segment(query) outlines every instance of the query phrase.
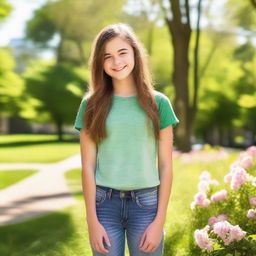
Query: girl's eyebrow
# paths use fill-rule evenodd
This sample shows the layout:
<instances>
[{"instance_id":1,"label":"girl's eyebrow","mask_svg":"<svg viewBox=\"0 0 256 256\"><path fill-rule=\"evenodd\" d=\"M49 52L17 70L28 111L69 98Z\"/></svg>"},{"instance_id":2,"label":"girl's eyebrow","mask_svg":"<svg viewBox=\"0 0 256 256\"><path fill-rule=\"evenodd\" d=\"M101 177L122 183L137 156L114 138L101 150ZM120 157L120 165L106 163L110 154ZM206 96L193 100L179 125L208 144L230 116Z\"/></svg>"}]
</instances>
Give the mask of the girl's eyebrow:
<instances>
[{"instance_id":1,"label":"girl's eyebrow","mask_svg":"<svg viewBox=\"0 0 256 256\"><path fill-rule=\"evenodd\" d=\"M129 50L125 48L122 48L117 51L118 52L125 50ZM112 55L109 53L105 53L104 56L108 55Z\"/></svg>"}]
</instances>

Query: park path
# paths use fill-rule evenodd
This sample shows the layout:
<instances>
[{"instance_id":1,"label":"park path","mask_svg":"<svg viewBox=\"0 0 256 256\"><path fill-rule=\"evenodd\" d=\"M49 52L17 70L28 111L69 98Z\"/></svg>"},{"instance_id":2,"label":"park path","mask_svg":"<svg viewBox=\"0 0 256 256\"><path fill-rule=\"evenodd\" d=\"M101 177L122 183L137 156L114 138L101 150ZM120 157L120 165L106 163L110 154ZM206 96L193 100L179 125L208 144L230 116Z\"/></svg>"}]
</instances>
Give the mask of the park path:
<instances>
[{"instance_id":1,"label":"park path","mask_svg":"<svg viewBox=\"0 0 256 256\"><path fill-rule=\"evenodd\" d=\"M4 189L0 190L0 226L3 226L24 221L35 217L45 215L57 210L76 204L77 202L70 192L63 174L68 170L81 167L80 153L57 163L45 164L25 163L15 164L0 164L0 170L38 170L38 172Z\"/></svg>"}]
</instances>

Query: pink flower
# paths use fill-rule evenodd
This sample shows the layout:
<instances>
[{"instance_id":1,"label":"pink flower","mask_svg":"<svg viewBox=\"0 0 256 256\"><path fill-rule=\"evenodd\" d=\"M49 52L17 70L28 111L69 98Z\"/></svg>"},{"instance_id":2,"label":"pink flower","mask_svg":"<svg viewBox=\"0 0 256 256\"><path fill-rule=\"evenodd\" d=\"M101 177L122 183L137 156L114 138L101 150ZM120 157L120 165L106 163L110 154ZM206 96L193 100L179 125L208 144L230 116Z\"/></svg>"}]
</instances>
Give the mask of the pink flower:
<instances>
[{"instance_id":1,"label":"pink flower","mask_svg":"<svg viewBox=\"0 0 256 256\"><path fill-rule=\"evenodd\" d=\"M256 209L249 209L247 213L247 217L252 219L256 219Z\"/></svg>"},{"instance_id":2,"label":"pink flower","mask_svg":"<svg viewBox=\"0 0 256 256\"><path fill-rule=\"evenodd\" d=\"M218 220L215 216L213 216L209 218L208 221L209 225L212 226L219 221Z\"/></svg>"},{"instance_id":3,"label":"pink flower","mask_svg":"<svg viewBox=\"0 0 256 256\"><path fill-rule=\"evenodd\" d=\"M194 195L194 201L190 204L190 208L193 210L195 209L196 205L199 205L203 207L204 208L208 207L210 205L210 201L211 200L207 199L206 193L203 191L199 191L198 193Z\"/></svg>"},{"instance_id":4,"label":"pink flower","mask_svg":"<svg viewBox=\"0 0 256 256\"><path fill-rule=\"evenodd\" d=\"M228 216L225 214L221 214L217 216L218 221L223 221L228 219Z\"/></svg>"},{"instance_id":5,"label":"pink flower","mask_svg":"<svg viewBox=\"0 0 256 256\"><path fill-rule=\"evenodd\" d=\"M246 234L246 232L241 229L238 225L234 226L231 226L229 234L229 237L226 238L224 242L227 245L236 240L236 241L240 241Z\"/></svg>"},{"instance_id":6,"label":"pink flower","mask_svg":"<svg viewBox=\"0 0 256 256\"><path fill-rule=\"evenodd\" d=\"M228 174L224 176L224 182L227 183L231 183L232 178L232 174L230 173L228 173Z\"/></svg>"},{"instance_id":7,"label":"pink flower","mask_svg":"<svg viewBox=\"0 0 256 256\"><path fill-rule=\"evenodd\" d=\"M205 192L201 191L197 193L194 195L194 200L196 203L200 203L203 202L204 199L205 201L206 197L207 197Z\"/></svg>"},{"instance_id":8,"label":"pink flower","mask_svg":"<svg viewBox=\"0 0 256 256\"><path fill-rule=\"evenodd\" d=\"M213 186L218 186L219 184L219 183L216 179L212 179L210 182L210 184L215 185Z\"/></svg>"},{"instance_id":9,"label":"pink flower","mask_svg":"<svg viewBox=\"0 0 256 256\"><path fill-rule=\"evenodd\" d=\"M202 172L200 176L200 180L203 181L207 181L211 179L211 174L207 171L206 170Z\"/></svg>"},{"instance_id":10,"label":"pink flower","mask_svg":"<svg viewBox=\"0 0 256 256\"><path fill-rule=\"evenodd\" d=\"M240 166L246 169L251 168L253 165L253 159L251 155L247 154L248 155L243 156L240 160L239 162Z\"/></svg>"},{"instance_id":11,"label":"pink flower","mask_svg":"<svg viewBox=\"0 0 256 256\"><path fill-rule=\"evenodd\" d=\"M242 184L244 184L249 178L249 176L247 172L241 167L237 167L239 166L232 168L231 176L232 174L231 183L231 189L236 190L238 190Z\"/></svg>"},{"instance_id":12,"label":"pink flower","mask_svg":"<svg viewBox=\"0 0 256 256\"><path fill-rule=\"evenodd\" d=\"M231 173L233 169L237 167L239 167L239 161L237 160L233 162L230 166L230 167Z\"/></svg>"},{"instance_id":13,"label":"pink flower","mask_svg":"<svg viewBox=\"0 0 256 256\"><path fill-rule=\"evenodd\" d=\"M246 152L252 156L254 158L256 158L256 146L252 146L248 148L247 148Z\"/></svg>"},{"instance_id":14,"label":"pink flower","mask_svg":"<svg viewBox=\"0 0 256 256\"><path fill-rule=\"evenodd\" d=\"M205 199L202 203L201 205L203 208L207 208L210 204L210 200L209 199Z\"/></svg>"},{"instance_id":15,"label":"pink flower","mask_svg":"<svg viewBox=\"0 0 256 256\"><path fill-rule=\"evenodd\" d=\"M250 197L249 200L250 204L256 206L256 197Z\"/></svg>"},{"instance_id":16,"label":"pink flower","mask_svg":"<svg viewBox=\"0 0 256 256\"><path fill-rule=\"evenodd\" d=\"M217 192L211 196L211 200L212 202L216 202L221 200L225 200L227 197L227 191L224 189L220 190L219 192Z\"/></svg>"},{"instance_id":17,"label":"pink flower","mask_svg":"<svg viewBox=\"0 0 256 256\"><path fill-rule=\"evenodd\" d=\"M208 235L208 232L210 228L208 225L206 227L200 230L199 229L195 230L194 235L195 240L198 246L202 249L206 249L208 251L212 251L213 249L213 243L212 239L210 239Z\"/></svg>"},{"instance_id":18,"label":"pink flower","mask_svg":"<svg viewBox=\"0 0 256 256\"><path fill-rule=\"evenodd\" d=\"M213 179L211 179L211 174L207 171L203 171L200 176L200 181L198 185L198 190L201 191L208 191L210 189L210 185L214 185L215 186L219 185L219 182L217 180Z\"/></svg>"},{"instance_id":19,"label":"pink flower","mask_svg":"<svg viewBox=\"0 0 256 256\"><path fill-rule=\"evenodd\" d=\"M228 216L225 214L221 214L217 216L218 217L213 216L208 219L208 222L210 226L212 226L216 223L220 221L223 221L228 219Z\"/></svg>"},{"instance_id":20,"label":"pink flower","mask_svg":"<svg viewBox=\"0 0 256 256\"><path fill-rule=\"evenodd\" d=\"M246 232L241 229L238 225L234 226L232 225L227 221L221 221L214 224L213 229L214 233L218 236L223 240L225 245L229 245L232 242L236 240L236 241L240 241L246 234Z\"/></svg>"},{"instance_id":21,"label":"pink flower","mask_svg":"<svg viewBox=\"0 0 256 256\"><path fill-rule=\"evenodd\" d=\"M208 191L210 187L210 183L207 181L203 180L199 182L198 186L198 190L201 191Z\"/></svg>"},{"instance_id":22,"label":"pink flower","mask_svg":"<svg viewBox=\"0 0 256 256\"><path fill-rule=\"evenodd\" d=\"M223 221L215 223L213 227L214 233L218 235L218 236L224 240L226 237L228 232L229 232L231 225L229 222L225 221Z\"/></svg>"}]
</instances>

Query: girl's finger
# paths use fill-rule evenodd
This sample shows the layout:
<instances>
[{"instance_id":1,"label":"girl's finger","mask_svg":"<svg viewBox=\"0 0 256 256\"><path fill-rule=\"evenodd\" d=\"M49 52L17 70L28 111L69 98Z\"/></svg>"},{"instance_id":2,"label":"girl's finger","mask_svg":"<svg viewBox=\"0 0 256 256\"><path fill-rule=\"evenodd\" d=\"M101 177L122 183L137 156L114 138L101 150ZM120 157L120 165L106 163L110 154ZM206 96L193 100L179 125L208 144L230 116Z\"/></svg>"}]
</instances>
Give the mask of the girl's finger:
<instances>
[{"instance_id":1,"label":"girl's finger","mask_svg":"<svg viewBox=\"0 0 256 256\"><path fill-rule=\"evenodd\" d=\"M148 247L150 244L146 241L145 240L143 247L142 245L141 250L145 251Z\"/></svg>"},{"instance_id":2,"label":"girl's finger","mask_svg":"<svg viewBox=\"0 0 256 256\"><path fill-rule=\"evenodd\" d=\"M111 246L110 241L107 234L106 233L103 237L106 243L109 247Z\"/></svg>"},{"instance_id":3,"label":"girl's finger","mask_svg":"<svg viewBox=\"0 0 256 256\"><path fill-rule=\"evenodd\" d=\"M141 239L139 247L142 247L144 243L146 236L146 234L144 233Z\"/></svg>"},{"instance_id":4,"label":"girl's finger","mask_svg":"<svg viewBox=\"0 0 256 256\"><path fill-rule=\"evenodd\" d=\"M150 243L149 245L145 250L145 252L152 252L154 247L154 245L153 247Z\"/></svg>"},{"instance_id":5,"label":"girl's finger","mask_svg":"<svg viewBox=\"0 0 256 256\"><path fill-rule=\"evenodd\" d=\"M103 253L107 253L110 252L106 249L105 248L103 244L103 237L102 237L99 242L98 244L100 249L100 252Z\"/></svg>"},{"instance_id":6,"label":"girl's finger","mask_svg":"<svg viewBox=\"0 0 256 256\"><path fill-rule=\"evenodd\" d=\"M99 248L98 244L95 244L94 250L98 252L100 252L100 248Z\"/></svg>"}]
</instances>

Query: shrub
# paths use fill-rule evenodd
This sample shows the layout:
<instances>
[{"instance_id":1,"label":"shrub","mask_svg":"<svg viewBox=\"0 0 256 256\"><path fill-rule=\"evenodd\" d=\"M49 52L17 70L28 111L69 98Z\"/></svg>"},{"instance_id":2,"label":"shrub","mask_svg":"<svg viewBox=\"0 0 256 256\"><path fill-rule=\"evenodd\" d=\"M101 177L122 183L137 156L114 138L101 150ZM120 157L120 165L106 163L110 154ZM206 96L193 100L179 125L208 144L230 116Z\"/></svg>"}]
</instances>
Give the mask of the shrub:
<instances>
[{"instance_id":1,"label":"shrub","mask_svg":"<svg viewBox=\"0 0 256 256\"><path fill-rule=\"evenodd\" d=\"M256 146L251 146L245 151L240 152L238 159L230 165L230 171L224 177L224 188L218 189L220 183L216 180L211 178L211 174L206 170L202 172L198 186L198 193L194 195L194 200L190 205L192 212L192 219L191 226L194 237L193 250L194 255L198 256L202 255L227 256L237 255L256 256L256 179L255 175L256 171Z\"/></svg>"}]
</instances>

